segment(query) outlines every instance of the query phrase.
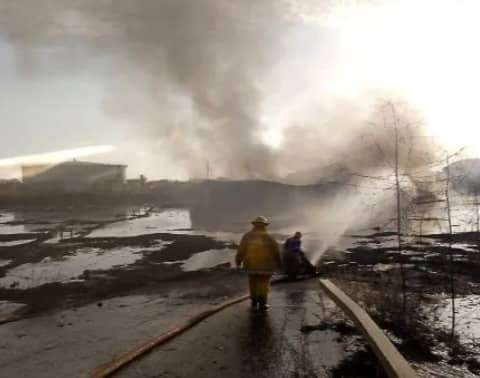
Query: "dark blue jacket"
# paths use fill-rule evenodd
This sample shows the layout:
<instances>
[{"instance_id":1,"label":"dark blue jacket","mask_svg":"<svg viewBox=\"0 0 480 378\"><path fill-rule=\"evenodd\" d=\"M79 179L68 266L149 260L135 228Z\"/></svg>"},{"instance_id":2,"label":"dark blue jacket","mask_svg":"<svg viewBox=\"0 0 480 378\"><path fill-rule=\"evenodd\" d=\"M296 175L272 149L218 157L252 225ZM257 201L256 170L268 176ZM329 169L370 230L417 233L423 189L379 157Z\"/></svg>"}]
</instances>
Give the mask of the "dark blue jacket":
<instances>
[{"instance_id":1,"label":"dark blue jacket","mask_svg":"<svg viewBox=\"0 0 480 378\"><path fill-rule=\"evenodd\" d=\"M289 240L288 238L284 244L284 247L286 251L291 252L298 253L302 252L301 247L301 240L294 237L290 237Z\"/></svg>"}]
</instances>

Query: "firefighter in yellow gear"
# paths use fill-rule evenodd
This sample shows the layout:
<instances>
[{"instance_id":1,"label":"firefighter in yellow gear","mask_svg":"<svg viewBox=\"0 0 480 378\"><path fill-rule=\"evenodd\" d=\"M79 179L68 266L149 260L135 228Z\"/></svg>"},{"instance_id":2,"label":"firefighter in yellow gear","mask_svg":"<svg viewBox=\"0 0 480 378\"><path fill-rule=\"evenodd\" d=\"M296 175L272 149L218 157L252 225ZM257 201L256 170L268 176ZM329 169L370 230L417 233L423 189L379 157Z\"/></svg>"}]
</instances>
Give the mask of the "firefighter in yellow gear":
<instances>
[{"instance_id":1,"label":"firefighter in yellow gear","mask_svg":"<svg viewBox=\"0 0 480 378\"><path fill-rule=\"evenodd\" d=\"M243 264L244 269L248 272L249 276L250 295L253 309L265 310L269 307L267 303L270 281L272 274L281 268L281 260L280 251L277 243L273 237L267 232L268 220L264 217L257 217L252 222L253 228L242 237L236 256L236 263L238 268Z\"/></svg>"}]
</instances>

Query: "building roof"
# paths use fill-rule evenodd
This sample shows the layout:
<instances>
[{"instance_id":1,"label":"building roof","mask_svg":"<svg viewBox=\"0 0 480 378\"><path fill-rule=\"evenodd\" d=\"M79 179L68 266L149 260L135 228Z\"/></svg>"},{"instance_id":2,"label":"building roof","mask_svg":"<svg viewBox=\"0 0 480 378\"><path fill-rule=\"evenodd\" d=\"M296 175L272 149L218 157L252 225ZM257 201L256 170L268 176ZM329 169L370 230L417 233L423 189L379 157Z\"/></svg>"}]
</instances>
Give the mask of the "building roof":
<instances>
[{"instance_id":1,"label":"building roof","mask_svg":"<svg viewBox=\"0 0 480 378\"><path fill-rule=\"evenodd\" d=\"M83 167L87 166L102 167L106 168L107 167L114 167L118 168L122 167L126 169L127 165L117 164L98 163L94 162L89 162L73 160L74 161L68 161L55 164L31 164L23 165L22 168L34 167L39 166L51 167L62 166L76 166Z\"/></svg>"},{"instance_id":2,"label":"building roof","mask_svg":"<svg viewBox=\"0 0 480 378\"><path fill-rule=\"evenodd\" d=\"M69 161L54 165L46 166L22 166L23 176L23 182L35 183L46 182L62 182L66 180L70 182L78 181L93 182L99 180L105 180L112 179L117 180L120 178L124 180L126 165L117 165L85 162Z\"/></svg>"}]
</instances>

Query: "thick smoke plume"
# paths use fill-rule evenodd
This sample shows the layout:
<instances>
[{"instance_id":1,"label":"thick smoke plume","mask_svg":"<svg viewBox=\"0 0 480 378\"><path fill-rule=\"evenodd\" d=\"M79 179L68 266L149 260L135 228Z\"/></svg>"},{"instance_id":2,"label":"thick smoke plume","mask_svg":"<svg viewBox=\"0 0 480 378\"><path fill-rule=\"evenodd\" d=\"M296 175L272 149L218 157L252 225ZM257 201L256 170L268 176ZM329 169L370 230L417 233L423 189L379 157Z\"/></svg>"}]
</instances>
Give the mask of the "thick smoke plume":
<instances>
[{"instance_id":1,"label":"thick smoke plume","mask_svg":"<svg viewBox=\"0 0 480 378\"><path fill-rule=\"evenodd\" d=\"M289 27L285 16L288 9L281 1L261 1L251 0L236 2L213 0L143 0L139 1L125 0L112 1L108 0L51 0L40 3L34 0L20 0L2 4L0 10L0 33L17 48L18 56L26 68L35 71L42 61L35 56L37 47L54 44L64 46L65 54L55 56L57 70L69 69L71 64L87 64L91 58L105 56L113 62L113 82L110 96L105 106L109 113L119 119L127 119L138 128L138 132L159 140L158 154L167 152L188 165L192 174L204 172L206 160L213 160L219 173L239 177L251 175L273 178L275 170L271 149L259 140L261 83L262 76L271 63L272 53ZM76 45L89 49L72 58L71 53Z\"/></svg>"},{"instance_id":2,"label":"thick smoke plume","mask_svg":"<svg viewBox=\"0 0 480 378\"><path fill-rule=\"evenodd\" d=\"M312 53L315 49L322 50L323 39L330 32L319 27L320 43L311 42L312 35L302 35L309 30L297 13L328 13L340 1L304 1L289 0L43 0L3 1L0 6L0 37L13 46L19 73L34 76L87 74L100 68L103 81L107 83L107 96L103 105L106 113L128 129L133 141L145 141L152 150L147 163L164 161L167 155L175 166L188 172L189 177L213 177L278 179L297 184L340 183L318 201L294 201L294 209L285 209L292 217L292 233L298 226L302 231L323 232L323 247L314 247L315 260L351 226L369 224L366 218L378 220L375 213L367 211L377 203L393 199L391 188L395 156L394 127L398 129L400 170L403 178L431 161L433 145L419 146L417 136L422 135L419 118L409 107L389 101L376 102L379 97L390 97L388 93L370 90L365 97L341 99L328 90L320 91L315 87L328 84L335 72L335 61L329 62L329 46L324 52ZM273 148L262 139L262 133L278 120L283 122L284 141L280 148ZM280 87L284 96L265 118L266 100ZM310 58L310 67L327 62L325 72L316 77L317 71L300 72ZM294 83L297 75L303 77L304 82ZM283 209L285 203L277 203L274 208ZM301 109L290 114L285 108ZM125 155L126 163L130 164L132 157ZM352 70L355 62L348 62Z\"/></svg>"},{"instance_id":3,"label":"thick smoke plume","mask_svg":"<svg viewBox=\"0 0 480 378\"><path fill-rule=\"evenodd\" d=\"M33 75L74 70L86 72L94 62L104 59L108 67L109 91L104 107L107 113L119 121L128 123L131 134L140 135L154 146L154 154L171 156L179 166L186 167L191 177L203 177L210 168L213 176L278 179L290 172L306 170L311 182L324 173L322 167L336 163L335 167L369 171L378 165L378 148L372 148L372 142L361 140L364 134L373 133L375 141L391 155L391 130L385 133L385 126L365 128L365 114L357 110L362 106L343 103L336 109L320 115L320 124L312 114L309 121L297 127L293 122L286 130L284 147L277 151L263 142L260 135L267 126L262 118L262 100L271 89L264 80L270 71L290 51L285 51L284 41L295 22L295 9L302 9L301 2L269 0L262 1L252 0L233 1L215 0L81 0L47 0L40 3L35 0L17 0L0 4L0 35L14 46L21 73ZM331 9L333 2L325 1L314 7L317 13ZM46 49L51 59L45 62ZM309 9L309 2L305 2L305 9Z\"/></svg>"}]
</instances>

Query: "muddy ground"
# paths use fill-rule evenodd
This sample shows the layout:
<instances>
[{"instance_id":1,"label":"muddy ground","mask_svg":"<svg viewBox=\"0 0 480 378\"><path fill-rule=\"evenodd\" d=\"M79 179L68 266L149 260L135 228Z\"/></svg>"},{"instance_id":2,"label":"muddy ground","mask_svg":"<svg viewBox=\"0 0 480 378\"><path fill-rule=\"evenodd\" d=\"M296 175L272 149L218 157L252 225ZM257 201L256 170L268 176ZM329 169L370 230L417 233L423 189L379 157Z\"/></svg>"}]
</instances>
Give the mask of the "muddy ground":
<instances>
[{"instance_id":1,"label":"muddy ground","mask_svg":"<svg viewBox=\"0 0 480 378\"><path fill-rule=\"evenodd\" d=\"M218 285L211 285L212 296L219 297L237 292L240 288L230 271L221 269L222 260L230 260L235 246L231 241L219 240L213 237L189 234L190 230L180 230L157 233L154 226L142 223L142 219L151 217L151 213L142 208L137 215L118 216L113 219L72 219L47 222L44 218L20 221L11 219L4 215L5 221L0 226L3 231L0 237L0 298L4 301L26 305L17 311L3 314L3 322L62 308L69 308L126 294L131 292L158 293L165 292L174 287L187 287L194 282L201 287L203 282L222 282ZM216 250L218 255L225 254L212 262L211 266L217 266L216 271L209 271L208 260L187 271L183 266L195 254ZM88 237L111 226L115 232L121 235L113 237ZM140 222L139 230L131 229L130 225L136 226Z\"/></svg>"},{"instance_id":2,"label":"muddy ground","mask_svg":"<svg viewBox=\"0 0 480 378\"><path fill-rule=\"evenodd\" d=\"M181 285L185 281L187 286L192 283L212 279L217 275L219 280L226 272L184 272L176 262L186 260L196 253L213 249L225 248L227 244L203 236L152 234L153 235L123 238L103 238L80 241L76 239L58 243L55 247L38 244L12 248L2 253L2 257L13 262L0 268L2 274L24 264L39 264L67 258L80 249L97 249L101 251L96 253L107 253L114 248L135 247L136 252L143 257L125 267L114 266L107 271L96 269L95 265L87 268L71 282L53 282L30 288L17 289L18 282L13 276L9 287L0 288L0 297L4 300L23 303L29 306L24 315L30 315L47 310L75 306L121 295L134 290L142 290L146 292L163 291L171 285ZM219 295L229 294L236 285L228 281L217 288ZM172 243L162 248L154 248L159 240ZM161 264L173 261L173 264ZM36 252L31 252L33 246Z\"/></svg>"},{"instance_id":3,"label":"muddy ground","mask_svg":"<svg viewBox=\"0 0 480 378\"><path fill-rule=\"evenodd\" d=\"M153 333L158 321L165 327L195 310L243 292L246 287L245 276L232 267L236 245L245 228L244 224L223 224L213 229L210 218L206 228L186 209L165 209L146 206L126 207L96 207L31 209L0 210L0 322L4 324L2 349L19 348L33 336L57 346L57 338L72 327L70 338L77 337L95 323L99 337L86 338L85 343L113 345L112 336L123 321L130 330L121 338L126 344L138 341ZM480 303L480 270L476 233L457 233L450 249L445 234L403 237L401 251L396 247L396 233L371 231L343 237L323 254L319 264L323 276L331 278L366 308L424 377L471 377L480 373L478 368L480 319L475 310ZM366 349L358 348L338 365L337 376L354 377L361 371L368 377L373 365L364 366ZM400 266L404 269L409 310L416 317L409 327L399 327L399 321L392 321L391 308L399 308L400 289ZM450 277L453 272L457 307L455 332L456 352L452 353L452 344L447 337L450 325ZM49 356L41 341L31 352L37 354L47 353L46 358L38 357L37 363L41 365L59 351L55 347ZM322 235L306 234L305 246L320 248ZM10 367L20 363L28 363L28 355L7 354ZM273 229L275 235L280 242L288 236L288 229ZM110 330L106 324L114 317L117 328ZM42 330L45 323L52 336L47 336ZM38 365L33 364L28 371L34 372ZM84 358L95 358L95 353ZM320 328L333 326L320 324Z\"/></svg>"},{"instance_id":4,"label":"muddy ground","mask_svg":"<svg viewBox=\"0 0 480 378\"><path fill-rule=\"evenodd\" d=\"M271 311L264 313L253 313L248 309L249 303L245 302L236 305L214 316L172 342L158 348L120 372L119 377L196 377L200 376L217 377L251 377L255 378L278 377L339 377L353 376L360 377L383 376L372 353L368 350L361 335L352 325L345 321L343 314L333 302L320 290L314 279L285 283L273 286L270 297ZM363 357L363 362L359 361L359 356Z\"/></svg>"},{"instance_id":5,"label":"muddy ground","mask_svg":"<svg viewBox=\"0 0 480 378\"><path fill-rule=\"evenodd\" d=\"M51 377L87 376L97 366L181 322L193 314L228 298L244 293L247 287L245 273L232 268L232 261L240 234L232 231L206 231L194 226L184 209L135 208L126 210L110 209L95 214L75 212L76 217L51 211L24 213L5 211L0 218L0 292L3 324L0 328L1 372L7 376ZM289 355L282 360L288 364L288 376L300 372L302 376L313 376L313 365L327 375L346 376L341 372L351 369L357 352L369 353L359 335L343 335L332 328L328 333L316 326L323 320L316 317L324 312L324 304L320 305L318 287L313 280L309 285L287 292L288 285L277 291L272 312L282 328L278 336ZM238 337L221 345L212 341L210 357L219 361L231 342L238 346L250 313L244 304L234 311L248 317L237 320ZM298 355L305 347L329 351L324 357ZM374 356L369 354L368 363L362 368L365 373L378 369ZM205 345L201 336L195 339L202 347L192 352L200 356ZM255 362L259 356L245 354L243 358ZM187 356L180 350L176 357L177 361ZM262 362L273 366L276 360ZM229 365L225 359L218 367ZM308 307L314 313L306 317ZM225 331L235 330L226 326ZM303 329L306 324L312 328Z\"/></svg>"},{"instance_id":6,"label":"muddy ground","mask_svg":"<svg viewBox=\"0 0 480 378\"><path fill-rule=\"evenodd\" d=\"M331 278L370 313L376 322L389 332L392 340L406 357L428 376L480 376L480 348L477 340L480 336L480 317L477 312L480 301L480 266L477 234L470 232L458 233L452 238L444 234L435 234L424 236L403 236L400 251L398 247L396 234L392 232L378 232L364 235L352 235L353 245L343 251L331 250L323 256L324 275ZM455 306L455 320L452 332L452 302ZM405 290L405 305L403 301Z\"/></svg>"}]
</instances>

